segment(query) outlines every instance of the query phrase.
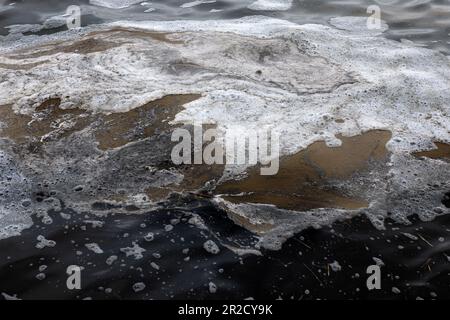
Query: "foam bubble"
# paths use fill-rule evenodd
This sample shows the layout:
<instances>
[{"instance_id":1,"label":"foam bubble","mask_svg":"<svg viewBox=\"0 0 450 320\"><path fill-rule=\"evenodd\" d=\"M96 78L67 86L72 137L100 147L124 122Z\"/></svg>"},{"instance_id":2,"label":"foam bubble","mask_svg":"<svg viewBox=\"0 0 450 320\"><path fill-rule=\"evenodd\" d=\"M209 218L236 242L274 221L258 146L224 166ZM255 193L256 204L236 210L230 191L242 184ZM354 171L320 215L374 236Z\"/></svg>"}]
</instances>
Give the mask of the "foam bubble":
<instances>
[{"instance_id":1,"label":"foam bubble","mask_svg":"<svg viewBox=\"0 0 450 320\"><path fill-rule=\"evenodd\" d=\"M189 8L197 6L203 4L215 3L217 1L215 0L197 0L195 1L184 3L179 7L184 8Z\"/></svg>"},{"instance_id":2,"label":"foam bubble","mask_svg":"<svg viewBox=\"0 0 450 320\"><path fill-rule=\"evenodd\" d=\"M133 284L132 289L133 287L133 291L137 293L137 292L141 292L141 291L145 290L146 286L143 282L140 282Z\"/></svg>"},{"instance_id":3,"label":"foam bubble","mask_svg":"<svg viewBox=\"0 0 450 320\"><path fill-rule=\"evenodd\" d=\"M121 248L120 251L124 253L127 257L131 256L136 260L142 259L143 257L143 253L147 251L143 248L139 246L137 242L132 242L132 246L130 247Z\"/></svg>"},{"instance_id":4,"label":"foam bubble","mask_svg":"<svg viewBox=\"0 0 450 320\"><path fill-rule=\"evenodd\" d=\"M122 9L127 8L133 5L143 2L142 0L89 0L90 4L93 5L104 7L112 9Z\"/></svg>"},{"instance_id":5,"label":"foam bubble","mask_svg":"<svg viewBox=\"0 0 450 320\"><path fill-rule=\"evenodd\" d=\"M214 254L218 254L220 251L220 249L216 243L212 240L208 240L204 243L203 248L209 253Z\"/></svg>"},{"instance_id":6,"label":"foam bubble","mask_svg":"<svg viewBox=\"0 0 450 320\"><path fill-rule=\"evenodd\" d=\"M85 247L89 250L97 254L101 254L104 253L104 252L97 243L88 243L84 245L86 246Z\"/></svg>"},{"instance_id":7,"label":"foam bubble","mask_svg":"<svg viewBox=\"0 0 450 320\"><path fill-rule=\"evenodd\" d=\"M252 3L247 7L252 10L265 11L284 11L289 10L292 6L293 0L256 0L256 1Z\"/></svg>"}]
</instances>

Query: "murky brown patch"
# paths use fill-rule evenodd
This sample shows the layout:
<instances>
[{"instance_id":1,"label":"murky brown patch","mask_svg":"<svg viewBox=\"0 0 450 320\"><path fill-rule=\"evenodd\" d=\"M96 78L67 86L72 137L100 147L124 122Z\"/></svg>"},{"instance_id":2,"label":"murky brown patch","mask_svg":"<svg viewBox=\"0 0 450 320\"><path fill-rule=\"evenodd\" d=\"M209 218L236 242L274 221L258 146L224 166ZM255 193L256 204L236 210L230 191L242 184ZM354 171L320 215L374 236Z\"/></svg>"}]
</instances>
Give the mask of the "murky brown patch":
<instances>
[{"instance_id":1,"label":"murky brown patch","mask_svg":"<svg viewBox=\"0 0 450 320\"><path fill-rule=\"evenodd\" d=\"M168 197L169 194L173 191L175 191L170 188L164 187L150 187L145 190L145 194L153 201L157 202L163 200Z\"/></svg>"},{"instance_id":2,"label":"murky brown patch","mask_svg":"<svg viewBox=\"0 0 450 320\"><path fill-rule=\"evenodd\" d=\"M380 161L385 158L387 154L386 143L390 140L392 135L390 131L380 130L369 131L357 136L349 137L337 136L342 142L341 146L337 148L330 148L326 146L325 142L316 142L309 146L304 152L306 162L315 167L321 176L326 176L332 178L344 178L349 176L354 173L363 169L367 166L368 160L372 159Z\"/></svg>"},{"instance_id":3,"label":"murky brown patch","mask_svg":"<svg viewBox=\"0 0 450 320\"><path fill-rule=\"evenodd\" d=\"M47 61L42 61L40 62L24 64L10 64L0 63L0 68L12 70L29 70L35 67L43 64L49 62Z\"/></svg>"},{"instance_id":4,"label":"murky brown patch","mask_svg":"<svg viewBox=\"0 0 450 320\"><path fill-rule=\"evenodd\" d=\"M280 208L298 211L305 211L320 208L339 208L353 210L368 207L368 202L361 199L352 199L339 194L335 191L328 191L325 189L304 185L302 190L289 190L287 186L280 189L269 190L261 192L261 191L250 194L234 197L228 196L224 198L234 203L241 203L246 202L251 203L272 204ZM282 194L282 192L286 192L288 194Z\"/></svg>"},{"instance_id":5,"label":"murky brown patch","mask_svg":"<svg viewBox=\"0 0 450 320\"><path fill-rule=\"evenodd\" d=\"M445 143L439 142L435 142L435 144L437 148L432 150L417 152L413 153L414 156L419 157L426 157L434 159L441 159L450 160L450 145Z\"/></svg>"},{"instance_id":6,"label":"murky brown patch","mask_svg":"<svg viewBox=\"0 0 450 320\"><path fill-rule=\"evenodd\" d=\"M27 116L15 114L12 108L12 105L2 105L0 108L0 136L9 138L14 141L19 143L24 142L23 140L27 135L27 128L26 123L32 119Z\"/></svg>"},{"instance_id":7,"label":"murky brown patch","mask_svg":"<svg viewBox=\"0 0 450 320\"><path fill-rule=\"evenodd\" d=\"M274 225L265 221L263 222L257 223L244 216L238 214L228 210L227 214L230 219L236 224L245 228L253 232L258 234L262 234L267 232L273 229Z\"/></svg>"},{"instance_id":8,"label":"murky brown patch","mask_svg":"<svg viewBox=\"0 0 450 320\"><path fill-rule=\"evenodd\" d=\"M189 164L173 165L170 159L169 161L169 165L175 169L184 177L182 182L178 184L174 184L167 187L154 190L158 188L149 188L147 194L152 193L152 194L167 196L166 191L173 192L188 192L192 195L199 198L212 198L212 196L209 192L210 188L203 190L203 188L208 181L217 181L222 177L225 167L223 164L214 164L210 165L204 164L198 165L196 164ZM203 132L209 129L216 128L216 125L212 124L205 124L203 127ZM192 131L193 130L192 126L185 126L185 129L190 131L192 136L194 135ZM170 147L171 148L178 142L174 142ZM210 142L204 142L204 146L209 143Z\"/></svg>"},{"instance_id":9,"label":"murky brown patch","mask_svg":"<svg viewBox=\"0 0 450 320\"><path fill-rule=\"evenodd\" d=\"M250 170L247 178L237 181L228 181L218 186L216 193L227 195L225 199L235 203L258 203L273 204L280 208L301 211L319 208L335 208L356 209L365 207L369 204L364 199L356 199L340 194L338 190L333 190L326 186L329 179L348 179L352 174L362 171L367 168L369 160L381 161L387 158L388 153L385 146L391 137L391 133L387 131L376 130L367 132L361 135L352 137L339 137L342 141L342 147L330 148L326 146L325 142L315 142L305 150L293 155L282 158L280 162L280 171L274 176L262 176L256 167Z\"/></svg>"},{"instance_id":10,"label":"murky brown patch","mask_svg":"<svg viewBox=\"0 0 450 320\"><path fill-rule=\"evenodd\" d=\"M205 164L201 165L190 165L179 168L180 171L184 176L183 184L176 188L177 191L196 190L204 186L206 182L213 180L217 180L222 177L225 166L223 165L208 165ZM201 192L199 195L202 196Z\"/></svg>"},{"instance_id":11,"label":"murky brown patch","mask_svg":"<svg viewBox=\"0 0 450 320\"><path fill-rule=\"evenodd\" d=\"M8 55L8 58L15 59L28 59L35 58L52 55L59 53L70 53L87 54L97 52L105 51L112 48L117 47L123 44L119 42L112 42L101 39L93 38L88 38L82 40L76 41L70 44L65 44L61 42L49 44L44 46L40 47L38 51L34 49L23 51L18 51L20 54Z\"/></svg>"},{"instance_id":12,"label":"murky brown patch","mask_svg":"<svg viewBox=\"0 0 450 320\"><path fill-rule=\"evenodd\" d=\"M0 120L2 123L0 130L0 136L8 138L19 144L27 142L36 142L40 143L57 138L65 137L76 131L82 130L89 124L89 120L85 111L78 109L70 109L64 110L59 107L60 103L60 99L54 98L46 101L36 108L36 112L33 116L17 114L14 112L11 106L0 106Z\"/></svg>"},{"instance_id":13,"label":"murky brown patch","mask_svg":"<svg viewBox=\"0 0 450 320\"><path fill-rule=\"evenodd\" d=\"M6 137L19 144L30 142L41 144L52 140L56 140L87 128L91 126L101 150L106 150L119 147L134 141L141 140L151 136L159 130L167 129L169 126L168 122L181 110L183 105L199 98L200 95L193 94L189 95L170 95L148 103L143 106L124 113L114 113L109 115L99 114L93 114L79 108L67 109L60 109L60 99L56 98L47 100L37 107L33 116L17 114L13 111L12 106L0 106L0 137ZM94 122L99 125L93 126Z\"/></svg>"},{"instance_id":14,"label":"murky brown patch","mask_svg":"<svg viewBox=\"0 0 450 320\"><path fill-rule=\"evenodd\" d=\"M173 40L167 37L174 33L172 33L151 31L140 29L126 28L116 27L109 30L92 32L90 35L94 36L97 35L118 37L129 37L145 39L150 39L162 42L173 44L181 44L185 42L178 40Z\"/></svg>"},{"instance_id":15,"label":"murky brown patch","mask_svg":"<svg viewBox=\"0 0 450 320\"><path fill-rule=\"evenodd\" d=\"M187 94L185 95L169 95L157 100L148 103L140 107L124 113L115 113L103 116L102 126L96 130L95 135L100 150L107 150L123 146L133 141L141 140L149 137L160 131L170 127L168 122L174 119L175 115L182 110L183 105L198 99L202 96L198 94Z\"/></svg>"},{"instance_id":16,"label":"murky brown patch","mask_svg":"<svg viewBox=\"0 0 450 320\"><path fill-rule=\"evenodd\" d=\"M182 110L184 105L201 97L199 94L186 94L184 95L169 95L124 113L102 114L94 114L78 108L70 109L60 109L60 98L50 99L38 106L32 116L16 114L13 110L11 105L0 106L0 137L7 138L15 142L16 146L24 146L26 151L35 153L40 151L42 145L62 138L85 129L92 133L93 137L98 144L99 149L105 151L121 147L133 142L142 140L172 128L169 122ZM186 177L181 183L159 188L150 187L143 191L153 200L157 201L166 198L173 191L193 191L202 187L208 180L220 178L223 172L223 165L217 165L210 166L204 165L182 165L175 168ZM168 167L175 167L168 158Z\"/></svg>"}]
</instances>

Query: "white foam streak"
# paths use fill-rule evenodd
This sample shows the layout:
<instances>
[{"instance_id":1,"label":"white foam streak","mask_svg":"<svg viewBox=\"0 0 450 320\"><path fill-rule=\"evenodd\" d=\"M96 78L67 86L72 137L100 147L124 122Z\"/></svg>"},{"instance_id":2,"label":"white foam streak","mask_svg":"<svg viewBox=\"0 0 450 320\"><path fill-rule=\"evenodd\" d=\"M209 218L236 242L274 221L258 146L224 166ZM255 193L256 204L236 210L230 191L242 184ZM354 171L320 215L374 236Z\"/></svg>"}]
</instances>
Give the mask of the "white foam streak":
<instances>
[{"instance_id":1,"label":"white foam streak","mask_svg":"<svg viewBox=\"0 0 450 320\"><path fill-rule=\"evenodd\" d=\"M112 9L122 9L127 8L133 5L143 2L142 0L89 0L90 4L93 5L104 7Z\"/></svg>"},{"instance_id":2,"label":"white foam streak","mask_svg":"<svg viewBox=\"0 0 450 320\"><path fill-rule=\"evenodd\" d=\"M248 8L252 10L265 11L284 11L288 10L292 7L293 1L294 0L256 0L256 1L249 5Z\"/></svg>"}]
</instances>

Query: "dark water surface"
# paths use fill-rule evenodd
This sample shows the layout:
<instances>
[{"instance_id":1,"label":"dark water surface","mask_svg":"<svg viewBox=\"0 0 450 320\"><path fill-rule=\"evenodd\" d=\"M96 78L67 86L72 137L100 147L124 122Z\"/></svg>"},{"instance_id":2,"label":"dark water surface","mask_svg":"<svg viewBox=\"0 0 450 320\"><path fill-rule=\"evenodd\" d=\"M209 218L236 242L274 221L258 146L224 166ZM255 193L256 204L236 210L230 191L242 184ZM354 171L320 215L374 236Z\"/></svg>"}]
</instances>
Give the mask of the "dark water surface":
<instances>
[{"instance_id":1,"label":"dark water surface","mask_svg":"<svg viewBox=\"0 0 450 320\"><path fill-rule=\"evenodd\" d=\"M443 216L431 222L422 222L413 217L409 226L388 223L385 231L377 231L365 217L357 217L319 230L309 229L293 237L278 251L262 251L263 256L251 255L240 256L225 246L244 246L253 244L257 241L251 233L236 225L222 212L206 201L186 197L174 199L161 210L144 215L116 214L99 218L89 213L76 213L64 208L62 214L71 214L72 218L66 221L59 212L52 212L53 224L47 225L36 219L33 226L19 236L0 241L0 292L26 299L72 298L115 299L169 299L174 298L201 299L243 299L251 297L257 299L331 299L335 298L372 299L444 299L450 297L450 216ZM314 0L294 1L291 10L280 12L270 11L260 12L246 9L252 1L219 1L186 8L179 7L188 1L152 1L155 12L143 13L148 7L137 5L118 10L89 5L89 1L3 1L4 5L15 4L0 11L0 33L7 34L7 25L41 23L51 16L62 14L69 4L83 5L83 24L117 20L227 19L256 14L263 14L303 23L326 23L330 17L354 15L365 16L367 7L377 1L318 1ZM391 26L387 36L399 40L404 38L449 54L450 1L401 0L379 1L383 19ZM382 260L382 290L368 291L366 285L366 267L375 263L374 258ZM70 265L82 265L82 290L69 291L66 286L66 268ZM146 250L141 258L127 257L121 248L132 247L134 242ZM37 238L41 235L56 242L54 247L36 248ZM219 254L208 253L203 247L206 240L212 240L220 246ZM207 228L200 229L188 221L197 213L205 222ZM104 253L94 253L84 246L88 243L97 243ZM147 286L140 292L133 291L133 285L141 281ZM107 258L114 255L118 258L111 266L106 263ZM89 220L100 220L104 225L95 227ZM143 237L153 232L154 240L148 241ZM211 282L216 286L218 290L211 290ZM211 8L223 10L218 12L210 12ZM448 199L443 205L449 206Z\"/></svg>"},{"instance_id":2,"label":"dark water surface","mask_svg":"<svg viewBox=\"0 0 450 320\"><path fill-rule=\"evenodd\" d=\"M193 1L187 0L156 0L145 6L138 4L122 9L113 9L91 5L88 0L49 0L45 1L31 0L3 0L4 6L0 11L0 35L8 32L5 26L16 24L38 24L53 16L63 14L69 5L80 5L83 13L82 24L100 23L104 21L129 20L172 20L176 19L209 20L238 18L251 15L261 14L293 21L301 24L308 23L315 23L326 24L330 18L344 16L370 16L367 12L368 6L377 5L381 8L381 18L389 24L388 36L396 40L407 39L422 45L437 49L448 54L450 53L450 0L352 0L348 1L312 0L294 0L290 9L285 11L261 11L251 10L247 8L254 0L221 0L211 3L206 2L192 7L180 7ZM150 7L156 9L151 12L144 12Z\"/></svg>"},{"instance_id":3,"label":"dark water surface","mask_svg":"<svg viewBox=\"0 0 450 320\"><path fill-rule=\"evenodd\" d=\"M421 222L413 217L411 226L398 225L387 222L387 231L379 232L362 216L318 230L307 230L288 240L280 251L263 251L263 256L250 255L241 257L221 245L219 254L207 253L202 246L207 239L220 240L226 245L247 244L253 236L227 219L225 213L216 210L206 203L196 203L196 209L189 209L204 218L209 231L201 231L187 222L191 214L179 209L169 209L146 215L111 215L106 218L104 226L95 228L83 221L89 216L77 215L69 221L61 219L55 213L53 225L44 226L38 221L21 236L0 241L0 291L26 299L60 299L64 298L83 299L247 299L344 299L445 299L449 297L450 216L444 216L433 222ZM374 257L382 261L382 290L369 291L366 286L366 266L375 264ZM82 290L69 291L66 286L66 267L72 264L82 266ZM126 256L119 248L131 247L133 242L146 249L141 260ZM37 235L56 241L56 246L40 249L35 248ZM87 249L83 244L95 242L105 251L98 255ZM140 292L133 291L133 284L144 282L147 288ZM175 219L179 221L169 233L163 228ZM147 242L143 238L149 232L154 232L154 241ZM105 261L113 254L119 258L110 266ZM208 287L211 282L217 286L217 291L213 294ZM42 272L46 279L40 280L35 277ZM332 268L337 262L340 269Z\"/></svg>"}]
</instances>

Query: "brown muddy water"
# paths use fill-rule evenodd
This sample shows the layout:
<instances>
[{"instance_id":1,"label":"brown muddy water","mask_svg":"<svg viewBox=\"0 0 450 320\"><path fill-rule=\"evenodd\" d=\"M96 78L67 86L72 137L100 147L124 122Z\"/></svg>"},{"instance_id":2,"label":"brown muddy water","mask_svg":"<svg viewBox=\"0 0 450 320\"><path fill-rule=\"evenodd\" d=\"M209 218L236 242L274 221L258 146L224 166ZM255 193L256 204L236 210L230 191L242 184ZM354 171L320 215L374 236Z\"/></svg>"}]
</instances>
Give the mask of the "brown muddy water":
<instances>
[{"instance_id":1,"label":"brown muddy water","mask_svg":"<svg viewBox=\"0 0 450 320\"><path fill-rule=\"evenodd\" d=\"M336 179L349 179L353 174L363 172L369 165L371 161L386 161L388 153L385 146L392 134L388 131L369 131L358 136L350 137L337 136L342 142L342 146L330 148L323 141L314 143L299 153L281 159L279 172L272 176L261 176L258 168L249 170L248 177L238 181L229 181L219 185L216 191L221 194L226 194L225 199L234 202L246 202L272 204L280 208L299 211L320 208L335 208L356 209L367 207L368 203L362 199L356 199L340 194L338 190L327 189L327 180Z\"/></svg>"},{"instance_id":2,"label":"brown muddy water","mask_svg":"<svg viewBox=\"0 0 450 320\"><path fill-rule=\"evenodd\" d=\"M442 142L435 142L436 147L437 148L426 151L418 152L414 153L415 156L420 157L426 157L434 159L445 159L450 160L450 145Z\"/></svg>"}]
</instances>

